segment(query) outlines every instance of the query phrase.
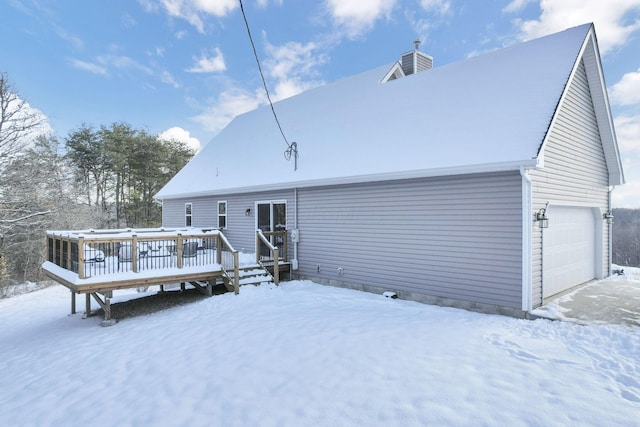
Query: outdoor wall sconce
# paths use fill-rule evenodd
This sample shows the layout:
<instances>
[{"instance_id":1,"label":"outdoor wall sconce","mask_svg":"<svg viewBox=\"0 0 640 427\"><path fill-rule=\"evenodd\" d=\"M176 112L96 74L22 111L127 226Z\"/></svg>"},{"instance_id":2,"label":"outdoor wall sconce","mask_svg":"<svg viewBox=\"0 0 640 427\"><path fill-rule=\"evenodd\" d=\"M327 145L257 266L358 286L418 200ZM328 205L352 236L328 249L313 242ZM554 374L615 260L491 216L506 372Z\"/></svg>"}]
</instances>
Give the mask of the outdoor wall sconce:
<instances>
[{"instance_id":1,"label":"outdoor wall sconce","mask_svg":"<svg viewBox=\"0 0 640 427\"><path fill-rule=\"evenodd\" d=\"M536 221L538 221L540 229L541 228L548 228L549 224L549 220L547 216L546 215L546 208L541 208L536 214Z\"/></svg>"},{"instance_id":2,"label":"outdoor wall sconce","mask_svg":"<svg viewBox=\"0 0 640 427\"><path fill-rule=\"evenodd\" d=\"M607 210L603 215L603 219L605 220L607 224L612 224L613 222L614 217L611 211L609 210Z\"/></svg>"},{"instance_id":3,"label":"outdoor wall sconce","mask_svg":"<svg viewBox=\"0 0 640 427\"><path fill-rule=\"evenodd\" d=\"M251 212L251 208L247 208L245 211L245 216L249 216Z\"/></svg>"}]
</instances>

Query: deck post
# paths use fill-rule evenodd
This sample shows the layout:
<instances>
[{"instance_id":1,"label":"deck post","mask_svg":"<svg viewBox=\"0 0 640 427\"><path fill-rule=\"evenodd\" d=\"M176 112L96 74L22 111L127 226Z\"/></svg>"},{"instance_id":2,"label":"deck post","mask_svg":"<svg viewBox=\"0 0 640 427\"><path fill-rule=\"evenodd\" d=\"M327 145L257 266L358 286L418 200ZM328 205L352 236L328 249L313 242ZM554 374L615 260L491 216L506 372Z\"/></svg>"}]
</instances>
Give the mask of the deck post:
<instances>
[{"instance_id":1,"label":"deck post","mask_svg":"<svg viewBox=\"0 0 640 427\"><path fill-rule=\"evenodd\" d=\"M183 256L182 258L183 250L183 243L182 234L178 232L176 241L177 261L177 267L179 268L183 268Z\"/></svg>"},{"instance_id":2,"label":"deck post","mask_svg":"<svg viewBox=\"0 0 640 427\"><path fill-rule=\"evenodd\" d=\"M85 318L86 318L90 317L91 313L91 299L90 293L86 293L85 296L86 296L86 300L85 305L86 303L85 312Z\"/></svg>"},{"instance_id":3,"label":"deck post","mask_svg":"<svg viewBox=\"0 0 640 427\"><path fill-rule=\"evenodd\" d=\"M235 250L234 252L233 250L234 268L234 275L233 284L234 294L237 295L239 294L239 254L237 250Z\"/></svg>"},{"instance_id":4,"label":"deck post","mask_svg":"<svg viewBox=\"0 0 640 427\"><path fill-rule=\"evenodd\" d=\"M288 258L288 237L287 230L283 230L282 232L283 240L283 261L286 262L287 262Z\"/></svg>"},{"instance_id":5,"label":"deck post","mask_svg":"<svg viewBox=\"0 0 640 427\"><path fill-rule=\"evenodd\" d=\"M71 246L71 241L69 238L68 244L67 259L67 263L66 263L68 271L73 271L73 266L72 261L73 263Z\"/></svg>"},{"instance_id":6,"label":"deck post","mask_svg":"<svg viewBox=\"0 0 640 427\"><path fill-rule=\"evenodd\" d=\"M104 296L104 304L103 308L104 312L105 313L103 323L102 321L101 326L110 326L114 324L115 324L115 322L111 317L111 313L110 300L113 296L113 292L111 291L105 291Z\"/></svg>"},{"instance_id":7,"label":"deck post","mask_svg":"<svg viewBox=\"0 0 640 427\"><path fill-rule=\"evenodd\" d=\"M206 282L206 296L210 297L213 296L213 287L212 282L215 282L215 279L211 279Z\"/></svg>"},{"instance_id":8,"label":"deck post","mask_svg":"<svg viewBox=\"0 0 640 427\"><path fill-rule=\"evenodd\" d=\"M260 261L260 237L259 235L261 230L257 230L256 233L256 241L255 245L256 259L256 263L259 263Z\"/></svg>"},{"instance_id":9,"label":"deck post","mask_svg":"<svg viewBox=\"0 0 640 427\"><path fill-rule=\"evenodd\" d=\"M85 258L84 251L84 238L79 236L78 241L78 277L81 279L87 278L85 276L85 266L84 262ZM71 252L71 240L68 240L68 254L72 253ZM72 265L69 262L68 267L70 271L73 271ZM71 257L69 254L69 260Z\"/></svg>"},{"instance_id":10,"label":"deck post","mask_svg":"<svg viewBox=\"0 0 640 427\"><path fill-rule=\"evenodd\" d=\"M277 248L273 249L274 262L273 266L274 270L273 278L274 276L274 282L277 286L279 283L279 249L276 247Z\"/></svg>"},{"instance_id":11,"label":"deck post","mask_svg":"<svg viewBox=\"0 0 640 427\"><path fill-rule=\"evenodd\" d=\"M131 251L132 263L132 271L137 273L138 271L138 264L137 259L138 261L137 235L133 234L132 237Z\"/></svg>"},{"instance_id":12,"label":"deck post","mask_svg":"<svg viewBox=\"0 0 640 427\"><path fill-rule=\"evenodd\" d=\"M216 257L216 263L220 265L222 265L222 251L223 243L220 234L218 234L217 238Z\"/></svg>"},{"instance_id":13,"label":"deck post","mask_svg":"<svg viewBox=\"0 0 640 427\"><path fill-rule=\"evenodd\" d=\"M71 290L71 314L76 314L76 296L73 290Z\"/></svg>"}]
</instances>

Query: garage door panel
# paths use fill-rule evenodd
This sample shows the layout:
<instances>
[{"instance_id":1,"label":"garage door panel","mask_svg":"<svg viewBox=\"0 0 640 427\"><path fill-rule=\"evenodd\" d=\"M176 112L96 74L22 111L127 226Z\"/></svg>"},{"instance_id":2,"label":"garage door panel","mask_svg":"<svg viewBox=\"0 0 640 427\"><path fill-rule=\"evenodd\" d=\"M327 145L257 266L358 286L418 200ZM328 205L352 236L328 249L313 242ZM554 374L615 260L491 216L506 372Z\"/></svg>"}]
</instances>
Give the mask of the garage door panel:
<instances>
[{"instance_id":1,"label":"garage door panel","mask_svg":"<svg viewBox=\"0 0 640 427\"><path fill-rule=\"evenodd\" d=\"M543 295L547 297L563 291L573 286L592 280L595 276L595 221L591 208L551 206L548 211L549 219L549 227L543 231Z\"/></svg>"}]
</instances>

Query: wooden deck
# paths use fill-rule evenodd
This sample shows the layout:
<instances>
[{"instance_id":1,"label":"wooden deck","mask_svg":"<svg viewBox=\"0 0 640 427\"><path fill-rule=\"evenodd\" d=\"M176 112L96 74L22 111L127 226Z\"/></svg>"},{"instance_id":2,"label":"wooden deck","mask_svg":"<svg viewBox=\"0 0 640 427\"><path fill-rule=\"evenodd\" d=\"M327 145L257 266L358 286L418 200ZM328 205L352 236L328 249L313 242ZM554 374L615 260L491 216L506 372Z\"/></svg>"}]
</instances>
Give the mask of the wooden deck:
<instances>
[{"instance_id":1,"label":"wooden deck","mask_svg":"<svg viewBox=\"0 0 640 427\"><path fill-rule=\"evenodd\" d=\"M47 276L70 289L72 294L71 312L76 313L76 294L86 294L86 315L91 315L91 296L99 303L105 314L103 325L113 324L110 312L110 300L116 290L181 283L182 288L188 283L206 295L212 295L212 287L221 281L229 291L239 293L241 264L238 251L234 249L222 232L216 229L172 229L163 228L159 229L135 229L56 231L47 231L47 260L41 267ZM260 268L278 285L280 278L280 271L289 271L289 264L286 259L286 230L269 233L256 232L256 255L249 263L251 269ZM280 247L273 242L281 242Z\"/></svg>"},{"instance_id":2,"label":"wooden deck","mask_svg":"<svg viewBox=\"0 0 640 427\"><path fill-rule=\"evenodd\" d=\"M178 283L189 283L208 295L212 294L211 288L220 279L230 291L239 292L238 271L240 265L238 253L219 230L190 229L136 229L112 230L48 231L47 236L47 260L42 266L44 274L70 289L72 293L72 314L76 311L74 294L86 294L87 314L90 315L90 300L92 295L106 313L104 323L111 324L110 301L114 290Z\"/></svg>"}]
</instances>

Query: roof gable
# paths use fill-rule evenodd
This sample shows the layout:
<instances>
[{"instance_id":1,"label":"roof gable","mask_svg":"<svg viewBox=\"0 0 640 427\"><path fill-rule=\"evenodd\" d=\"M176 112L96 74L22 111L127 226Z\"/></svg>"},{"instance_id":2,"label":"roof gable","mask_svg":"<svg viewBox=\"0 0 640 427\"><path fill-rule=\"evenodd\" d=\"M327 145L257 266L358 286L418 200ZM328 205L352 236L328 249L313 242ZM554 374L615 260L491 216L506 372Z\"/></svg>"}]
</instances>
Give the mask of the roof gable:
<instances>
[{"instance_id":1,"label":"roof gable","mask_svg":"<svg viewBox=\"0 0 640 427\"><path fill-rule=\"evenodd\" d=\"M615 132L613 119L611 113L601 60L594 28L591 24L579 52L578 58L575 62L566 86L558 103L557 111L559 111L563 103L565 103L568 90L578 71L581 61L583 61L587 77L589 88L605 158L609 175L609 185L616 185L625 184L624 175ZM555 113L548 130L538 152L541 167L544 163L544 151L557 117Z\"/></svg>"},{"instance_id":2,"label":"roof gable","mask_svg":"<svg viewBox=\"0 0 640 427\"><path fill-rule=\"evenodd\" d=\"M156 195L160 198L167 198L343 183L513 169L534 166L558 104L591 29L591 25L584 25L545 37L384 83L383 78L398 68L388 65L305 92L274 104L280 121L290 141L297 141L300 154L297 171L284 159L283 152L286 148L268 106L238 116Z\"/></svg>"}]
</instances>

